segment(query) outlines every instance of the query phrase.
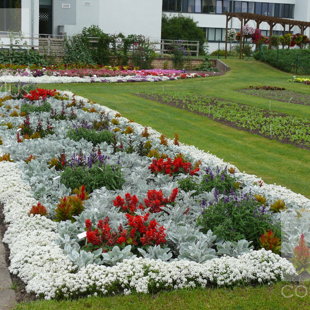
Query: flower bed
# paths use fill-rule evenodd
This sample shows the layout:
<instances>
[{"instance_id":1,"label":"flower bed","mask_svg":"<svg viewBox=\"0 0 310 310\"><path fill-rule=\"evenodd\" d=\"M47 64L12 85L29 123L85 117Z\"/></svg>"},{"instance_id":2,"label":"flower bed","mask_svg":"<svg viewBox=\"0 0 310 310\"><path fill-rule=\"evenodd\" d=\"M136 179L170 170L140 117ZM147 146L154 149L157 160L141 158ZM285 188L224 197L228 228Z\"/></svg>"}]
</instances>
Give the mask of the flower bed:
<instances>
[{"instance_id":1,"label":"flower bed","mask_svg":"<svg viewBox=\"0 0 310 310\"><path fill-rule=\"evenodd\" d=\"M227 125L249 131L256 134L285 143L289 143L309 149L310 147L310 127L308 119L259 108L244 104L239 104L218 99L199 96L188 96L165 93L143 93L139 95L145 98L157 101L161 103L170 105L193 112L198 113L217 121L223 122ZM308 95L303 96L309 100ZM262 91L267 93L267 90ZM279 91L284 93L284 90Z\"/></svg>"},{"instance_id":2,"label":"flower bed","mask_svg":"<svg viewBox=\"0 0 310 310\"><path fill-rule=\"evenodd\" d=\"M292 82L298 83L302 83L308 85L310 85L310 78L299 78L294 76L292 80Z\"/></svg>"},{"instance_id":3,"label":"flower bed","mask_svg":"<svg viewBox=\"0 0 310 310\"><path fill-rule=\"evenodd\" d=\"M239 91L249 95L252 95L274 100L291 103L293 104L310 105L310 94L306 94L293 91L278 87L270 86L250 86L249 88L241 89L239 89Z\"/></svg>"},{"instance_id":4,"label":"flower bed","mask_svg":"<svg viewBox=\"0 0 310 310\"><path fill-rule=\"evenodd\" d=\"M4 205L5 221L10 224L3 240L10 246L11 272L19 276L26 284L27 291L32 291L48 299L55 298L138 292L155 292L165 289L204 287L211 285L226 286L273 282L282 279L286 275L294 275L295 271L290 262L262 247L278 252L276 229L282 218L287 219L310 209L310 201L304 197L280 186L266 184L259 178L239 172L237 168L210 154L200 151L194 147L180 144L177 135L173 141L153 130L128 121L115 111L91 103L85 98L74 96L70 93L59 93L36 90L24 99L13 99L7 94L1 94L0 105L1 120L0 135L2 145L0 151L0 200ZM216 219L218 215L211 211L232 210L236 204L249 223L259 223L260 227L255 233L249 224L245 229L239 226L232 227L236 233L232 239L226 235ZM309 235L309 225L304 224L289 231L288 240L282 239L282 248L287 256L291 254L302 233ZM34 109L21 116L20 110L24 104L32 105ZM37 111L48 102L54 111ZM212 224L218 235L211 231L206 219L213 217ZM246 212L248 205L254 213ZM264 229L275 229L272 233ZM29 128L33 130L30 136Z\"/></svg>"},{"instance_id":5,"label":"flower bed","mask_svg":"<svg viewBox=\"0 0 310 310\"><path fill-rule=\"evenodd\" d=\"M113 82L154 82L172 80L192 78L209 76L211 74L197 73L189 73L179 70L163 70L159 69L149 70L130 70L109 68L103 67L105 68L89 69L65 69L44 68L40 69L20 68L7 68L0 70L0 82L9 83L21 82L28 83L79 83L100 82L104 83Z\"/></svg>"}]
</instances>

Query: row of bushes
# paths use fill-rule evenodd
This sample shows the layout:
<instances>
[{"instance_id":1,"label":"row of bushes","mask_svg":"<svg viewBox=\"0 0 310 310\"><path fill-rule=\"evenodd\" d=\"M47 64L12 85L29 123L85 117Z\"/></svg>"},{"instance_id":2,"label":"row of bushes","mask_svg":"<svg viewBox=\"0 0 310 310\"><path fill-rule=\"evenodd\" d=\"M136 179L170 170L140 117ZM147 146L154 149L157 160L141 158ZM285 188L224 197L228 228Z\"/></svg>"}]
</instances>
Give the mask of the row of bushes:
<instances>
[{"instance_id":1,"label":"row of bushes","mask_svg":"<svg viewBox=\"0 0 310 310\"><path fill-rule=\"evenodd\" d=\"M82 33L74 36L70 39L66 40L65 45L65 52L64 63L69 64L87 64L110 65L128 65L130 61L131 65L139 67L143 69L150 68L152 60L155 58L155 53L153 48L148 39L141 35L134 35L124 36L123 34L113 35L105 34L97 25L82 29Z\"/></svg>"},{"instance_id":2,"label":"row of bushes","mask_svg":"<svg viewBox=\"0 0 310 310\"><path fill-rule=\"evenodd\" d=\"M43 56L38 53L38 51L34 50L30 50L26 49L22 50L7 49L3 49L1 50L0 51L0 62L1 64L30 65L36 65L43 66L54 63L53 62L52 58L50 60Z\"/></svg>"},{"instance_id":3,"label":"row of bushes","mask_svg":"<svg viewBox=\"0 0 310 310\"><path fill-rule=\"evenodd\" d=\"M263 48L254 54L254 59L265 62L281 70L292 73L297 74L310 74L310 49L306 49L300 50L302 49L279 50L275 50Z\"/></svg>"}]
</instances>

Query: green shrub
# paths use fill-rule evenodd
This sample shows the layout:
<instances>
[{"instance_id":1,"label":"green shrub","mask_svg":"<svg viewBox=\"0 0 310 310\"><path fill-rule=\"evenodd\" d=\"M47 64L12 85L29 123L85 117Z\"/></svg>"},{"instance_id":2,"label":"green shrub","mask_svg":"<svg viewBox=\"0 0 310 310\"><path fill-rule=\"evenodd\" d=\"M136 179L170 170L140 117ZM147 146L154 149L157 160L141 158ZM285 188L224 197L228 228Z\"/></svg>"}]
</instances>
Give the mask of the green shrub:
<instances>
[{"instance_id":1,"label":"green shrub","mask_svg":"<svg viewBox=\"0 0 310 310\"><path fill-rule=\"evenodd\" d=\"M51 105L49 103L45 102L43 104L38 106L39 105L28 104L26 103L22 104L21 108L21 112L24 113L28 114L38 112L50 112L51 110Z\"/></svg>"},{"instance_id":2,"label":"green shrub","mask_svg":"<svg viewBox=\"0 0 310 310\"><path fill-rule=\"evenodd\" d=\"M218 72L218 69L215 67L213 67L213 63L211 62L208 54L206 54L204 58L204 62L198 67L197 68L198 71L209 71Z\"/></svg>"},{"instance_id":3,"label":"green shrub","mask_svg":"<svg viewBox=\"0 0 310 310\"><path fill-rule=\"evenodd\" d=\"M243 47L242 51L243 55L245 55L247 57L251 57L253 54L252 46L249 44L245 44ZM239 56L240 54L240 45L236 45L233 50L233 54L234 53Z\"/></svg>"},{"instance_id":4,"label":"green shrub","mask_svg":"<svg viewBox=\"0 0 310 310\"><path fill-rule=\"evenodd\" d=\"M200 53L202 55L205 53L204 48L204 44L206 40L205 38L205 34L203 30L197 26L197 22L195 22L192 18L181 16L177 16L169 18L169 17L164 15L162 18L162 31L161 36L163 39L174 40L182 40L199 41Z\"/></svg>"},{"instance_id":5,"label":"green shrub","mask_svg":"<svg viewBox=\"0 0 310 310\"><path fill-rule=\"evenodd\" d=\"M220 193L229 193L237 189L239 185L234 178L229 175L225 173L222 173L218 175L209 174L205 175L200 183L196 183L192 177L188 177L184 179L179 181L179 187L186 192L191 191L195 191L192 195L197 195L206 192L210 192L214 188Z\"/></svg>"},{"instance_id":6,"label":"green shrub","mask_svg":"<svg viewBox=\"0 0 310 310\"><path fill-rule=\"evenodd\" d=\"M83 36L79 34L65 40L64 53L65 51L64 59L64 63L67 64L90 65L94 65L95 61L92 54L87 42Z\"/></svg>"},{"instance_id":7,"label":"green shrub","mask_svg":"<svg viewBox=\"0 0 310 310\"><path fill-rule=\"evenodd\" d=\"M113 143L115 138L113 133L112 133L107 130L97 131L92 129L82 128L77 128L79 129L74 129L69 131L68 133L68 137L73 140L76 141L80 141L78 140L84 139L88 141L93 143L94 145L99 144L103 142L105 142L109 144Z\"/></svg>"},{"instance_id":8,"label":"green shrub","mask_svg":"<svg viewBox=\"0 0 310 310\"><path fill-rule=\"evenodd\" d=\"M45 58L39 54L39 52L35 50L27 49L21 50L7 49L4 49L0 50L0 63L3 64L27 65L38 65L43 66L47 64L47 62Z\"/></svg>"},{"instance_id":9,"label":"green shrub","mask_svg":"<svg viewBox=\"0 0 310 310\"><path fill-rule=\"evenodd\" d=\"M286 72L297 74L310 74L310 49L289 49L291 50L283 49L272 50L270 49L264 48L254 54L255 59L264 62L268 63L268 64Z\"/></svg>"},{"instance_id":10,"label":"green shrub","mask_svg":"<svg viewBox=\"0 0 310 310\"><path fill-rule=\"evenodd\" d=\"M149 41L148 41L143 37L141 35L141 39L138 43L138 46L136 47L132 53L131 59L132 61L132 65L141 69L147 69L151 68L152 61L155 59L155 52L152 47Z\"/></svg>"},{"instance_id":11,"label":"green shrub","mask_svg":"<svg viewBox=\"0 0 310 310\"><path fill-rule=\"evenodd\" d=\"M225 57L225 50L217 50L213 51L210 55L210 56L214 56ZM230 55L230 53L231 52L227 51L227 55Z\"/></svg>"},{"instance_id":12,"label":"green shrub","mask_svg":"<svg viewBox=\"0 0 310 310\"><path fill-rule=\"evenodd\" d=\"M130 58L134 66L146 69L151 67L151 63L154 58L155 53L147 39L141 35L130 35L126 37L123 34L111 35L105 33L97 26L93 25L93 26L83 28L82 32L74 36L65 42L65 53L64 62L68 64L74 64L83 65L87 64L110 65L118 65L122 66L127 65Z\"/></svg>"},{"instance_id":13,"label":"green shrub","mask_svg":"<svg viewBox=\"0 0 310 310\"><path fill-rule=\"evenodd\" d=\"M233 200L226 202L222 200L206 208L202 215L198 218L198 223L202 228L202 232L207 233L208 230L212 230L214 234L224 241L237 241L243 239L245 239L252 242L256 250L260 248L259 238L263 234L270 229L275 232L277 236L280 236L280 228L272 223L272 219L270 215L265 213L261 210L262 206L258 201L251 199L247 199L240 201Z\"/></svg>"},{"instance_id":14,"label":"green shrub","mask_svg":"<svg viewBox=\"0 0 310 310\"><path fill-rule=\"evenodd\" d=\"M119 166L112 166L106 165L101 167L97 166L94 166L90 168L86 167L79 167L73 168L69 167L65 168L65 169L61 176L61 183L67 187L73 190L82 186L85 185L86 191L89 193L93 192L96 189L100 188L104 186L108 189L111 190L121 189L124 183L124 179L122 175L121 170Z\"/></svg>"}]
</instances>

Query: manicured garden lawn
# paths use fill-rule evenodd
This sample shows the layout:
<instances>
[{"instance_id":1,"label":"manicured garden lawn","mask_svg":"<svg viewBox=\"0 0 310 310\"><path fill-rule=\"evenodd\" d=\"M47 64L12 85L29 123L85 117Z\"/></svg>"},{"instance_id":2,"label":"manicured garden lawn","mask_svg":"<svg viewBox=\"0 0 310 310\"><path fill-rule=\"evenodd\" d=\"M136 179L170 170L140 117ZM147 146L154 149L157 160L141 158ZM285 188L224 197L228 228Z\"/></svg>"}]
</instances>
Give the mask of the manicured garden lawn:
<instances>
[{"instance_id":1,"label":"manicured garden lawn","mask_svg":"<svg viewBox=\"0 0 310 310\"><path fill-rule=\"evenodd\" d=\"M310 91L309 86L290 82L291 75L280 71L269 66L252 60L241 61L230 58L227 62L233 70L224 76L201 79L185 80L155 83L105 84L75 84L39 85L45 88L54 88L73 91L73 92L116 110L126 117L146 126L150 126L172 138L175 132L180 135L181 142L194 145L199 148L212 153L228 162L234 164L242 171L260 176L267 182L285 186L294 191L310 197L309 181L310 169L310 150L301 149L291 145L285 144L232 128L198 115L172 107L138 97L134 94L141 92L158 91L188 95L197 94L222 98L233 102L246 104L296 116L310 119L310 107L306 106L266 99L241 93L236 90L254 85L272 85L308 94Z\"/></svg>"},{"instance_id":2,"label":"manicured garden lawn","mask_svg":"<svg viewBox=\"0 0 310 310\"><path fill-rule=\"evenodd\" d=\"M171 310L185 310L189 309L202 310L212 309L223 310L294 310L305 310L309 309L310 303L310 286L309 282L304 288L297 289L297 294L301 296L305 295L306 289L309 293L304 297L298 297L294 294L296 287L289 284L279 283L271 286L237 288L233 289L207 289L185 290L161 293L153 296L145 295L120 296L114 297L81 299L76 301L40 301L32 303L18 305L14 310L63 310L67 309L74 310L91 309L96 310L100 309L105 310L123 310L127 309L146 310L164 309ZM286 298L282 296L282 292L287 296L294 295L290 298Z\"/></svg>"}]
</instances>

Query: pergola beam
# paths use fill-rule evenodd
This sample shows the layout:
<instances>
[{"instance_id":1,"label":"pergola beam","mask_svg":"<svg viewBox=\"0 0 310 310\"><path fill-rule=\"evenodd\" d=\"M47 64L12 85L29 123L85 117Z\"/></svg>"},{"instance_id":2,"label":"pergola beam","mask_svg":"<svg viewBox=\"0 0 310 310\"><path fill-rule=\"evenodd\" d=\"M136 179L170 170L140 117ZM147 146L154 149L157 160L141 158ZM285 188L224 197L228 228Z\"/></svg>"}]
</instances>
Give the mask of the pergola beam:
<instances>
[{"instance_id":1,"label":"pergola beam","mask_svg":"<svg viewBox=\"0 0 310 310\"><path fill-rule=\"evenodd\" d=\"M261 23L264 22L268 23L270 27L270 38L272 35L274 26L278 24L282 25L285 34L287 24L290 32L294 26L298 26L300 29L303 35L305 31L310 26L310 22L301 21L274 17L256 14L248 13L238 13L226 12L226 27L225 50L225 58L227 58L227 42L228 26L228 22L233 18L237 18L241 21L240 42L240 58L242 58L243 46L244 41L243 30L243 26L251 20L256 21L256 27L259 29ZM269 42L269 48L271 48L271 42Z\"/></svg>"},{"instance_id":2,"label":"pergola beam","mask_svg":"<svg viewBox=\"0 0 310 310\"><path fill-rule=\"evenodd\" d=\"M306 27L310 27L310 22L281 18L274 17L262 15L249 13L236 13L228 12L227 11L226 16L228 16L229 20L234 17L241 19L242 18L248 22L249 20L253 20L260 23L264 22L278 24L284 25L283 24L301 27L301 26Z\"/></svg>"}]
</instances>

